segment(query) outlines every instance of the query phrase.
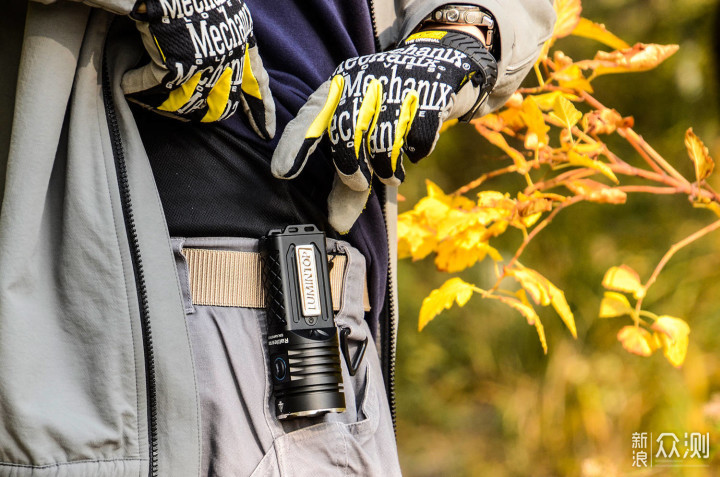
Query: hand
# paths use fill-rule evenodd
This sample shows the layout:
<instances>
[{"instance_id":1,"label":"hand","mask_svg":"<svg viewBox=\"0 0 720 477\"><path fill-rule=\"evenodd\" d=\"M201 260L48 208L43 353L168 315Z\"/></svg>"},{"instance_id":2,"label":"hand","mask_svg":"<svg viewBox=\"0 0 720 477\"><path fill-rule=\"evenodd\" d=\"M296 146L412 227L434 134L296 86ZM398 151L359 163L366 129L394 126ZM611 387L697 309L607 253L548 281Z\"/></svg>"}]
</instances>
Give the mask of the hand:
<instances>
[{"instance_id":1,"label":"hand","mask_svg":"<svg viewBox=\"0 0 720 477\"><path fill-rule=\"evenodd\" d=\"M129 99L153 110L187 120L206 122L218 121L231 116L241 107L256 133L266 139L272 138L275 130L275 108L269 88L269 79L258 53L250 12L243 0L184 1L174 0L148 0L137 4L130 16L135 20L151 60L149 64L126 73L121 84Z\"/></svg>"},{"instance_id":2,"label":"hand","mask_svg":"<svg viewBox=\"0 0 720 477\"><path fill-rule=\"evenodd\" d=\"M426 31L410 36L398 49L343 61L330 78L314 92L295 118L287 126L272 158L272 172L276 177L290 179L298 175L323 135L327 133L330 140L332 157L337 173L329 199L329 222L338 231L347 232L362 211L369 195L373 172L385 184L396 186L404 180L403 151L414 163L430 154L435 146L443 121L464 116L470 117L485 99L495 83L497 69L494 59L473 36L453 31Z\"/></svg>"}]
</instances>

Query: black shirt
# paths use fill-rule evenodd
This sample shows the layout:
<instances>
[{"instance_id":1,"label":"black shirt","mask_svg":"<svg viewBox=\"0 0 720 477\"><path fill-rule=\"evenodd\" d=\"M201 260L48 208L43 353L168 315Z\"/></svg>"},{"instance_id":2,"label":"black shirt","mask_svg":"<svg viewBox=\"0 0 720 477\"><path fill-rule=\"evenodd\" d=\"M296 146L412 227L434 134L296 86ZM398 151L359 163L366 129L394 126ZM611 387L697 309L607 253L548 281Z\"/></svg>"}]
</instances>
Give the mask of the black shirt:
<instances>
[{"instance_id":1,"label":"black shirt","mask_svg":"<svg viewBox=\"0 0 720 477\"><path fill-rule=\"evenodd\" d=\"M340 237L327 225L327 200L335 172L330 158L328 140L323 140L301 174L293 180L278 180L271 175L269 166L273 151L285 127L316 88L329 78L336 66L345 59L374 53L375 43L367 0L277 0L270 2L246 0L253 19L259 52L270 78L270 86L276 106L277 133L272 141L264 141L252 131L241 111L227 120L213 124L183 123L136 107L133 111L151 163L171 236L227 236L260 237L272 229L292 224L312 223L334 236L348 241L362 252L367 261L370 297L373 308L370 324L373 329L385 297L388 256L383 214L375 188L361 217L347 235Z\"/></svg>"}]
</instances>

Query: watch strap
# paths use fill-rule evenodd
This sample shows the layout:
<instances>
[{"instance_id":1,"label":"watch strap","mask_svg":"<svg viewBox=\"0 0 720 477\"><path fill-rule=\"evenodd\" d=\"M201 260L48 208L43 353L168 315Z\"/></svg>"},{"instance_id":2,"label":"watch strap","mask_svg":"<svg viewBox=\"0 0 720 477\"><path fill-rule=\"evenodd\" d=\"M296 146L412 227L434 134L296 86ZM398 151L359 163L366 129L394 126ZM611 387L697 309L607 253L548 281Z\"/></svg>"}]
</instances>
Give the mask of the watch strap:
<instances>
[{"instance_id":1,"label":"watch strap","mask_svg":"<svg viewBox=\"0 0 720 477\"><path fill-rule=\"evenodd\" d=\"M498 74L497 62L492 54L476 38L469 34L452 30L444 30L442 35L434 35L432 29L411 35L403 44L409 44L417 42L430 42L458 50L466 54L478 67L478 74L471 75L468 79L475 86L480 88L478 96L473 106L469 111L459 118L460 121L467 122L471 120L476 112L487 98L495 85Z\"/></svg>"}]
</instances>

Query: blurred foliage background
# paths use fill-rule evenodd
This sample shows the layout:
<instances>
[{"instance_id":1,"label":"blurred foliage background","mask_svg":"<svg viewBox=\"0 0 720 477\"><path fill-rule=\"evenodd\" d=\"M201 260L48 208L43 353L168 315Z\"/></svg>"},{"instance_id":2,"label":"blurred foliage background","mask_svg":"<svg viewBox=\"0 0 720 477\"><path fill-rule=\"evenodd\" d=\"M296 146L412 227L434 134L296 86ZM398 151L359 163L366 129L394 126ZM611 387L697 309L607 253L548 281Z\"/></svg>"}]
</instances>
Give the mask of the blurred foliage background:
<instances>
[{"instance_id":1,"label":"blurred foliage background","mask_svg":"<svg viewBox=\"0 0 720 477\"><path fill-rule=\"evenodd\" d=\"M673 368L659 353L647 359L626 353L616 339L616 333L628 320L597 318L603 273L612 265L629 264L646 280L668 247L714 219L710 211L693 209L684 197L630 195L625 206L578 204L565 211L529 246L522 263L537 269L565 292L578 324L578 339L574 341L552 309L541 315L548 336L549 354L544 356L535 331L520 315L504 306L474 297L464 308L442 313L421 334L417 330L417 318L422 299L450 276L436 271L430 257L420 262L399 262L400 308L397 379L398 436L402 467L407 476L712 476L720 474L720 236L714 233L675 255L645 299L646 309L686 319L692 328L687 359L681 370ZM694 177L682 138L691 125L716 159L720 158L720 139L716 21L718 5L714 0L591 0L583 3L583 17L602 23L628 43L680 44L680 51L655 70L646 73L608 76L595 80L596 97L606 105L635 118L635 129L688 178ZM432 157L408 168L409 178L399 191L406 199L399 208L407 211L425 192L424 178L429 178L449 192L497 166L500 153L466 124L445 131ZM711 458L705 467L656 467L642 471L632 467L632 436L633 432L662 433L710 432ZM555 46L574 59L590 58L602 44L569 36ZM486 262L460 275L482 287L492 283L492 271ZM630 149L619 142L613 150L630 163L638 163ZM488 189L508 190L514 177L486 182ZM720 188L717 172L710 182ZM514 245L494 242L501 249Z\"/></svg>"}]
</instances>

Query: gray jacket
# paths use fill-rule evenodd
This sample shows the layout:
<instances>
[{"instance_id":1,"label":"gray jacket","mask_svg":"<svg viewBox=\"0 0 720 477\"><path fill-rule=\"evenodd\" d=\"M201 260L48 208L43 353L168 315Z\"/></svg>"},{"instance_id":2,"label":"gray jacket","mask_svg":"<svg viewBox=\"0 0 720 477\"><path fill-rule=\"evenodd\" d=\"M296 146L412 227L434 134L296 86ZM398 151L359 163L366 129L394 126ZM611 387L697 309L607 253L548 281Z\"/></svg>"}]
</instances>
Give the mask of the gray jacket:
<instances>
[{"instance_id":1,"label":"gray jacket","mask_svg":"<svg viewBox=\"0 0 720 477\"><path fill-rule=\"evenodd\" d=\"M139 58L141 48L131 22L112 22L129 11L136 0L45 1L48 5L11 0L0 20L1 67L0 84L0 177L0 267L0 476L198 476L200 460L198 406L191 352L171 248L152 173L135 124L119 86L120 78ZM555 18L549 0L462 0L484 6L496 16L502 44L499 79L488 108L502 105L531 67L543 41L549 36ZM420 0L370 3L382 47L389 47L412 30L425 15L448 0ZM394 218L394 191L388 191L388 219ZM390 243L394 243L394 220L388 220Z\"/></svg>"}]
</instances>

